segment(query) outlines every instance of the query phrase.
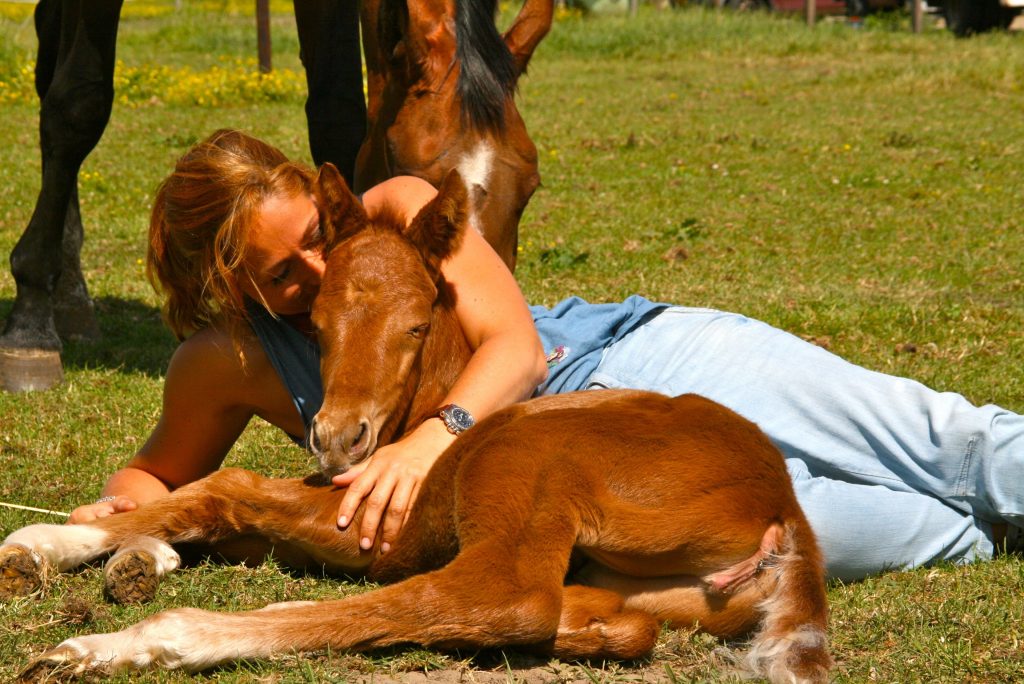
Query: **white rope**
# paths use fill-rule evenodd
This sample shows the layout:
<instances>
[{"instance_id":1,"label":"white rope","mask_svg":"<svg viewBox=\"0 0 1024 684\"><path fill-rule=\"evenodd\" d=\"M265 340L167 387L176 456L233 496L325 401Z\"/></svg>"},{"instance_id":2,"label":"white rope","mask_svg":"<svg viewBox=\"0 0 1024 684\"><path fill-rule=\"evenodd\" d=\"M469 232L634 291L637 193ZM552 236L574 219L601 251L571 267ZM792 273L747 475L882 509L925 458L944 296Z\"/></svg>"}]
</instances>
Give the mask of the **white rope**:
<instances>
[{"instance_id":1,"label":"white rope","mask_svg":"<svg viewBox=\"0 0 1024 684\"><path fill-rule=\"evenodd\" d=\"M70 517L69 513L21 505L4 502L0 502L0 507L4 507L14 509L35 512L64 517Z\"/></svg>"}]
</instances>

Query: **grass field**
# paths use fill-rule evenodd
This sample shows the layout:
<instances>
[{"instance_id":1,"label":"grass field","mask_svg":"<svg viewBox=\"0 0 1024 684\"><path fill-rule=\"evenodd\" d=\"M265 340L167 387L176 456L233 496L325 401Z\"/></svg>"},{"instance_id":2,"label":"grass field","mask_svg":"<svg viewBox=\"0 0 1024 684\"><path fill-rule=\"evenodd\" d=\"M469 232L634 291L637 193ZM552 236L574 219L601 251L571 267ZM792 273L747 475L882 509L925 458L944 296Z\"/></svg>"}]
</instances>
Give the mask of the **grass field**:
<instances>
[{"instance_id":1,"label":"grass field","mask_svg":"<svg viewBox=\"0 0 1024 684\"><path fill-rule=\"evenodd\" d=\"M907 31L905 18L871 18L862 31L829 22L810 30L795 19L689 10L659 13L645 9L638 18L561 16L521 84L520 108L539 149L543 182L523 219L518 277L530 301L550 304L572 293L607 302L638 292L654 299L740 311L806 337L859 364L1024 411L1024 35L998 33L960 41L933 27L916 37ZM144 232L153 188L190 143L223 125L244 128L308 160L297 42L288 4L274 5L274 80L254 79L255 32L250 3L189 3L177 14L167 2L128 2L120 33L118 101L104 138L84 166L80 188L87 235L83 261L105 338L98 345L70 344L65 350L66 383L48 392L0 396L0 500L65 511L95 498L105 480L145 439L159 412L162 374L176 343L161 324L158 301L143 279ZM1024 564L1016 558L974 566L922 569L829 588L838 682L1011 682L1024 670ZM28 657L70 635L115 629L166 607L253 608L275 600L334 597L363 587L314 576L293 576L268 563L254 568L202 565L169 578L154 605L126 609L102 602L96 568L58 578L45 595L0 606L0 681L10 680ZM445 655L410 648L362 656L327 654L290 656L218 669L197 679L238 682L417 680L425 672L446 681L704 681L729 677L712 639L666 631L653 658L637 663L548 664L513 652ZM23 5L0 4L0 253L7 256L30 217L38 187L37 104L31 96L32 27ZM253 423L227 462L276 475L304 475L314 466L308 456L267 425ZM28 523L57 519L0 509L0 536ZM14 280L0 268L0 318L6 317L14 297ZM115 681L186 681L186 674L154 673Z\"/></svg>"}]
</instances>

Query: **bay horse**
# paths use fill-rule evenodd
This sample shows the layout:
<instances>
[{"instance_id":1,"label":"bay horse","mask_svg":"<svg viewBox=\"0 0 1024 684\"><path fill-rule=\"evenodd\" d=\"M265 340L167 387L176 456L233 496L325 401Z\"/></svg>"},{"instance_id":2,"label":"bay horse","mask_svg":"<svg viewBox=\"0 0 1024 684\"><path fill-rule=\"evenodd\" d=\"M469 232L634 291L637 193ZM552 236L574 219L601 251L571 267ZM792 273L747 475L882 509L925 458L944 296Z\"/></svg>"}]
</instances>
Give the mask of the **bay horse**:
<instances>
[{"instance_id":1,"label":"bay horse","mask_svg":"<svg viewBox=\"0 0 1024 684\"><path fill-rule=\"evenodd\" d=\"M653 650L661 623L700 628L725 638L756 631L746 662L753 671L777 682L826 682L831 663L826 638L827 607L822 557L793 492L782 455L756 426L723 406L692 394L673 398L642 391L597 390L538 398L498 411L461 435L434 465L391 551L358 548L359 512L346 531L338 531L335 518L344 491L319 478L273 480L239 469L224 469L137 509L80 525L33 525L13 532L0 549L0 590L7 595L35 591L47 570L66 570L113 551L105 571L112 594L134 595L116 585L141 576L150 584L179 565L172 543L203 543L216 548L242 540L248 553L273 551L286 563L366 576L387 586L337 601L276 603L256 611L229 613L183 608L162 612L118 633L74 637L38 657L22 674L22 681L154 666L200 670L228 660L319 649L362 650L410 642L443 649L518 646L563 658L638 659ZM339 446L319 452L321 472L342 470L434 413L470 353L439 265L458 245L468 222L468 191L457 171L446 177L438 195L408 224L386 211L370 218L329 163L317 179L317 199L330 248L327 271L312 315L321 340L325 399L317 420L322 443Z\"/></svg>"},{"instance_id":2,"label":"bay horse","mask_svg":"<svg viewBox=\"0 0 1024 684\"><path fill-rule=\"evenodd\" d=\"M295 18L308 88L306 111L313 162L333 162L359 193L395 174L416 175L437 186L448 170L459 166L470 184L476 224L511 270L515 267L519 218L539 182L536 150L514 103L514 90L535 49L551 27L554 0L527 0L506 33L500 36L494 22L497 0L295 0ZM80 264L83 231L77 191L79 167L101 138L112 111L116 40L122 0L40 0L34 13L38 44L36 87L40 100L40 139L42 158L42 185L32 217L9 258L17 295L0 340L0 389L17 390L45 389L61 380L61 339L97 339L99 330ZM368 78L367 98L364 103L360 51L360 23Z\"/></svg>"}]
</instances>

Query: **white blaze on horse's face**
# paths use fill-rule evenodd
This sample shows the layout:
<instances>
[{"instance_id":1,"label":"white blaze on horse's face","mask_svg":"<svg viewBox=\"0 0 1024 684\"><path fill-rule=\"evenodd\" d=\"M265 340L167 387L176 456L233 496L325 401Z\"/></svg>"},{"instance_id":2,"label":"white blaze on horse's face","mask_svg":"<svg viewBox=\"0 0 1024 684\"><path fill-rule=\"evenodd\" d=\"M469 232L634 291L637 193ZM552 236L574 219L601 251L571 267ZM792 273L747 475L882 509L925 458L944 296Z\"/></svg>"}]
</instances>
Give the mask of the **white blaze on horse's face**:
<instances>
[{"instance_id":1,"label":"white blaze on horse's face","mask_svg":"<svg viewBox=\"0 0 1024 684\"><path fill-rule=\"evenodd\" d=\"M470 208L469 225L482 233L482 228L477 213L487 196L488 192L488 185L491 175L494 156L494 150L489 142L481 140L472 151L464 156L457 166L458 170L466 185L470 199L469 204Z\"/></svg>"}]
</instances>

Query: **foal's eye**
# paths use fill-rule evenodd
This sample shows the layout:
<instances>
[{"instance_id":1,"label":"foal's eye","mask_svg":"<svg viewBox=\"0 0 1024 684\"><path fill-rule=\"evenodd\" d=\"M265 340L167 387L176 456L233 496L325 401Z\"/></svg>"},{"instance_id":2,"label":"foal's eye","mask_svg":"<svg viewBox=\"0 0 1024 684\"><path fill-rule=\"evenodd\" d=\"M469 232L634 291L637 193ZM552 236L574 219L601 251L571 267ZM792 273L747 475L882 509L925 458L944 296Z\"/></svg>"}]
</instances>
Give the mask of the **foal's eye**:
<instances>
[{"instance_id":1,"label":"foal's eye","mask_svg":"<svg viewBox=\"0 0 1024 684\"><path fill-rule=\"evenodd\" d=\"M408 333L410 336L416 339L420 339L424 337L429 329L430 325L428 324L423 324L415 327L409 330Z\"/></svg>"}]
</instances>

